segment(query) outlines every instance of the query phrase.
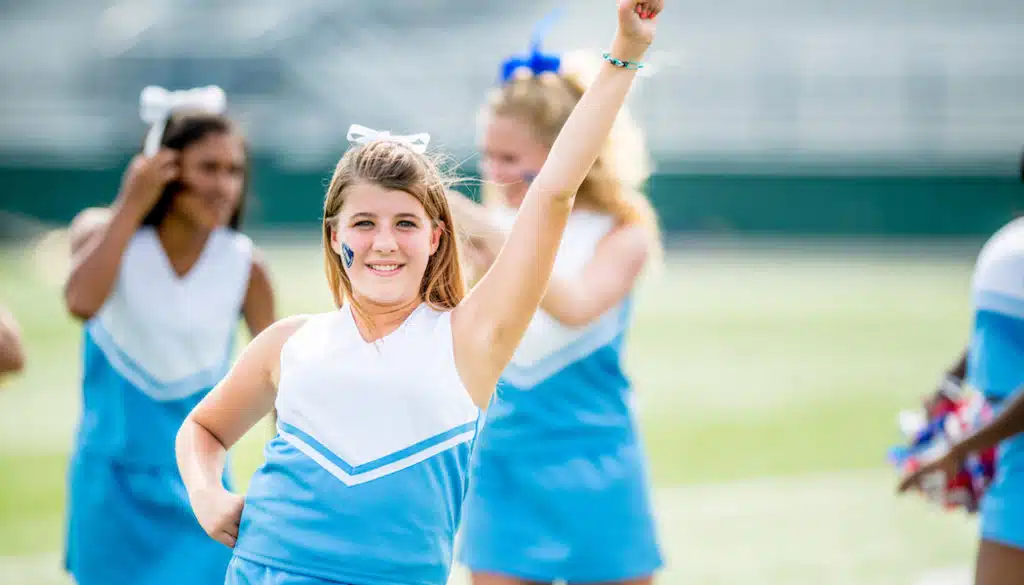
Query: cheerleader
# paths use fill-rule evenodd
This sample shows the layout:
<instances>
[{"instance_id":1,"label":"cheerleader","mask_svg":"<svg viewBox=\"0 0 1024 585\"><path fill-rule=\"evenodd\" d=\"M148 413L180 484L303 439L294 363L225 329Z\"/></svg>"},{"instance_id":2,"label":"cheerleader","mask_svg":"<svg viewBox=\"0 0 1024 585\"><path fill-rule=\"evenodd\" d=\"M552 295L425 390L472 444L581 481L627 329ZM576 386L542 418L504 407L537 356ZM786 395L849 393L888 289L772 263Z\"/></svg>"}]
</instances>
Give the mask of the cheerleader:
<instances>
[{"instance_id":1,"label":"cheerleader","mask_svg":"<svg viewBox=\"0 0 1024 585\"><path fill-rule=\"evenodd\" d=\"M539 582L648 583L662 563L651 506L645 458L630 405L631 385L621 362L632 317L635 287L644 268L659 261L661 251L656 214L640 190L650 168L640 131L623 111L581 187L560 247L549 287L493 398L476 447L464 517L460 561L471 569L474 585L504 585ZM521 202L539 168L558 154L551 147L592 80L588 60L578 55L566 58L540 53L538 32L531 57L505 61L500 88L493 90L482 114L483 208L453 193L453 209L472 242L479 275L506 244L508 227L523 210Z\"/></svg>"},{"instance_id":2,"label":"cheerleader","mask_svg":"<svg viewBox=\"0 0 1024 585\"><path fill-rule=\"evenodd\" d=\"M229 369L233 342L241 316L254 336L274 321L274 300L268 273L250 239L239 231L246 197L247 157L243 137L219 108L191 94L150 93L142 101L152 109L163 110L148 135L146 152L132 159L116 199L109 208L82 211L70 227L72 268L64 289L67 310L84 324L82 387L83 405L69 469L66 568L79 585L122 583L203 585L223 582L231 553L208 539L191 510L174 455L174 435L189 412Z\"/></svg>"},{"instance_id":3,"label":"cheerleader","mask_svg":"<svg viewBox=\"0 0 1024 585\"><path fill-rule=\"evenodd\" d=\"M914 488L920 488L930 474L940 471L951 477L961 468L968 455L997 445L996 474L980 502L981 540L976 562L975 585L1016 585L1024 581L1024 433L1024 359L1024 216L1006 225L990 238L979 254L971 284L971 298L974 312L973 329L966 357L966 382L983 393L996 412L993 419L950 447L944 455L903 478L898 489L902 492ZM1020 174L1024 180L1024 159Z\"/></svg>"},{"instance_id":4,"label":"cheerleader","mask_svg":"<svg viewBox=\"0 0 1024 585\"><path fill-rule=\"evenodd\" d=\"M577 191L594 162L633 81L636 66L652 40L661 1L618 0L619 26L607 61L552 145L552 154L527 191L507 241L490 270L466 295L444 179L424 152L428 135L398 136L353 126L348 137L357 144L340 159L328 188L323 211L323 239L327 279L339 310L285 319L271 326L248 346L226 378L191 413L178 435L178 460L196 515L210 536L235 549L227 583L277 585L343 583L405 585L444 585L448 578L478 420L544 294ZM220 480L225 451L276 404L279 434L268 444L265 463L256 473L244 498L225 490Z\"/></svg>"}]
</instances>

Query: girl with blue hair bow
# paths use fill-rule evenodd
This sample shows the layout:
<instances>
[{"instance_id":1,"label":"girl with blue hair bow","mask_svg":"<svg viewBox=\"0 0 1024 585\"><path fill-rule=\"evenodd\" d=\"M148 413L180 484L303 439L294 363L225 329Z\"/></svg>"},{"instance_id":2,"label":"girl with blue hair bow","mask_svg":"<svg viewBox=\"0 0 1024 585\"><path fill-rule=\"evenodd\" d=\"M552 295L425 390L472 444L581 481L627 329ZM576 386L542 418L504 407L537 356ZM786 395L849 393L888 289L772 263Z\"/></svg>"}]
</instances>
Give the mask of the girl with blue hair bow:
<instances>
[{"instance_id":1,"label":"girl with blue hair bow","mask_svg":"<svg viewBox=\"0 0 1024 585\"><path fill-rule=\"evenodd\" d=\"M631 406L632 388L622 362L633 311L635 288L644 269L659 262L661 249L656 213L641 191L649 166L641 132L622 110L577 194L577 205L568 220L548 289L492 400L476 447L464 515L460 559L471 571L474 585L501 585L561 581L572 583L649 583L662 563L650 498L645 457ZM536 37L532 56L511 58L503 64L501 85L492 91L481 117L483 206L452 193L453 206L470 242L476 277L485 272L505 245L509 225L521 212L521 203L538 169L556 155L551 145L592 79L591 69L601 63L581 55L559 56L540 53Z\"/></svg>"}]
</instances>

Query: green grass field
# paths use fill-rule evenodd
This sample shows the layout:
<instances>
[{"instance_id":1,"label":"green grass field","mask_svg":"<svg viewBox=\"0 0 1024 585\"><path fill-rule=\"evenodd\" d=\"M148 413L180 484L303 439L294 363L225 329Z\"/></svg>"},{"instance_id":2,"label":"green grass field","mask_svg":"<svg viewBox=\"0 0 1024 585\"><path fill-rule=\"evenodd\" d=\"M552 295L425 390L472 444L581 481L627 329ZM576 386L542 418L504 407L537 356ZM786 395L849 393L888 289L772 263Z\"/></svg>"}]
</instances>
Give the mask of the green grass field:
<instances>
[{"instance_id":1,"label":"green grass field","mask_svg":"<svg viewBox=\"0 0 1024 585\"><path fill-rule=\"evenodd\" d=\"M930 570L968 567L974 552L976 523L960 513L945 513L917 499L894 497L895 476L884 464L885 449L896 439L895 414L925 394L962 345L969 325L967 286L976 245L922 248L805 245L791 247L755 242L740 246L684 244L670 255L667 271L643 287L628 363L638 391L638 402L656 486L657 511L668 565L659 582L668 584L857 585L917 585ZM59 283L64 269L59 239L24 248L0 248L0 299L18 315L28 341L29 369L0 393L0 584L53 585L66 582L59 569L62 549L64 466L79 406L79 330L62 308ZM267 250L278 288L282 315L329 308L316 244L256 237ZM270 427L257 426L236 449L236 469L243 482L257 465ZM465 576L458 570L452 579L461 583Z\"/></svg>"}]
</instances>

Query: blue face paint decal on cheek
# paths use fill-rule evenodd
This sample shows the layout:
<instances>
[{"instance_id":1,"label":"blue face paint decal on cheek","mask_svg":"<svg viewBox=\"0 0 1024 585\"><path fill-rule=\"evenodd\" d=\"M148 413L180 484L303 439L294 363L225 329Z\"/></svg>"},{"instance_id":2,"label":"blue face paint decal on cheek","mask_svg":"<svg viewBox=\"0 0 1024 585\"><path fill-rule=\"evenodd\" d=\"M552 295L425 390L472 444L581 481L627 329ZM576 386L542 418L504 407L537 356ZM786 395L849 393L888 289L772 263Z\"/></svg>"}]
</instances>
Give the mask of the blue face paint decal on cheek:
<instances>
[{"instance_id":1,"label":"blue face paint decal on cheek","mask_svg":"<svg viewBox=\"0 0 1024 585\"><path fill-rule=\"evenodd\" d=\"M522 173L522 178L525 183L530 184L537 177L537 173L531 171L527 171Z\"/></svg>"},{"instance_id":2,"label":"blue face paint decal on cheek","mask_svg":"<svg viewBox=\"0 0 1024 585\"><path fill-rule=\"evenodd\" d=\"M341 246L342 248L342 252L341 256L344 264L346 268L351 268L354 261L354 252L346 243L342 242Z\"/></svg>"}]
</instances>

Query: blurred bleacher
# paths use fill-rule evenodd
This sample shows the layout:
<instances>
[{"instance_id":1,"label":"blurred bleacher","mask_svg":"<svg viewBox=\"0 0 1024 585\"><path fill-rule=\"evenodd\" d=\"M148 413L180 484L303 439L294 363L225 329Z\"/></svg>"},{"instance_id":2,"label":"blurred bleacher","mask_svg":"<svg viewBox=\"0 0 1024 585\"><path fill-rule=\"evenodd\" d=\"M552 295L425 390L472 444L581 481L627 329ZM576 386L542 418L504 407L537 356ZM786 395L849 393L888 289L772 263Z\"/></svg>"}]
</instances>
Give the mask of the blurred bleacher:
<instances>
[{"instance_id":1,"label":"blurred bleacher","mask_svg":"<svg viewBox=\"0 0 1024 585\"><path fill-rule=\"evenodd\" d=\"M329 165L345 145L345 130L351 121L398 131L430 131L438 142L463 155L472 151L474 115L503 55L525 49L530 29L556 2L460 2L453 0L366 2L330 0L118 0L35 0L29 3L4 0L0 4L0 152L9 165L26 160L88 165L120 157L139 143L143 128L137 117L137 92L148 83L178 88L216 82L226 88L234 114L243 121L255 148L286 166L305 168ZM713 167L814 164L1005 168L1018 156L1024 135L1024 8L1021 0L958 1L721 0L710 3L669 3L653 55L657 73L639 84L632 103L658 158L670 165ZM567 15L550 36L548 47L601 49L615 27L610 7L592 0L570 0Z\"/></svg>"}]
</instances>

